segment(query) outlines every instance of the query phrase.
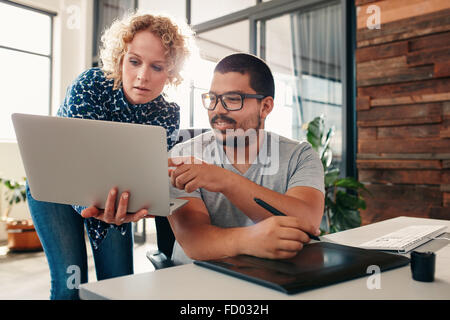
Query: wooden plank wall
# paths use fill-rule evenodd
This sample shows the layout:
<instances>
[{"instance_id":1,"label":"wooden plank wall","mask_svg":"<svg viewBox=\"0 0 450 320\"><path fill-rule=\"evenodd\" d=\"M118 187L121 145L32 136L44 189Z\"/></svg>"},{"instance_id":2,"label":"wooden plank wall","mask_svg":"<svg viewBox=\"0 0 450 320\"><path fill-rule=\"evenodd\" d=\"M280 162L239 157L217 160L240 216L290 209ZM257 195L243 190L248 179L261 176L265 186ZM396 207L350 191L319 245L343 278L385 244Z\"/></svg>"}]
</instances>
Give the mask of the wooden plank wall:
<instances>
[{"instance_id":1,"label":"wooden plank wall","mask_svg":"<svg viewBox=\"0 0 450 320\"><path fill-rule=\"evenodd\" d=\"M389 0L385 1L363 0L356 0L358 18L356 59L357 73L357 113L358 145L357 164L360 181L366 183L373 196L366 198L368 209L362 212L363 225L398 216L430 217L450 220L450 0ZM368 29L367 20L376 12L367 8L372 5L378 6L381 20L380 29Z\"/></svg>"}]
</instances>

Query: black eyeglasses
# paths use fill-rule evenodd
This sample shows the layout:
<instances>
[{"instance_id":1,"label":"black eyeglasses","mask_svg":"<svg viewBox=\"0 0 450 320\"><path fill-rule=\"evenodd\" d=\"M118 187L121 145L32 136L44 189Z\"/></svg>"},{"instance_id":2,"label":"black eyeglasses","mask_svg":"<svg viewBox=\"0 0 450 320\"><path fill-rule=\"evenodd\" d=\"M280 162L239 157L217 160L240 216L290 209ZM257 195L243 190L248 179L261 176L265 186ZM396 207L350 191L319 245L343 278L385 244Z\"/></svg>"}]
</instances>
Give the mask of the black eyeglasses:
<instances>
[{"instance_id":1,"label":"black eyeglasses","mask_svg":"<svg viewBox=\"0 0 450 320\"><path fill-rule=\"evenodd\" d=\"M203 105L206 109L211 110L215 109L219 100L220 100L224 108L229 111L237 111L242 109L243 105L244 99L249 98L263 99L263 98L267 97L266 95L256 94L231 93L226 93L221 95L217 95L212 93L203 93L201 96Z\"/></svg>"}]
</instances>

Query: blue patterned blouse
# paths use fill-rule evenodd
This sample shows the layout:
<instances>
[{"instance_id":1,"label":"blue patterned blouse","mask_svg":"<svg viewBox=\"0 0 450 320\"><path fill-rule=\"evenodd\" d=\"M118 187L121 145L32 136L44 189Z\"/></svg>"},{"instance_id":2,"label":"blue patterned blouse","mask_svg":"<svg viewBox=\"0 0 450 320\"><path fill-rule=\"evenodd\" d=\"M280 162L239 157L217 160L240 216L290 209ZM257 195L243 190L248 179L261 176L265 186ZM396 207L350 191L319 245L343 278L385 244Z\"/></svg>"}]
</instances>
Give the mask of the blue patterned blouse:
<instances>
[{"instance_id":1,"label":"blue patterned blouse","mask_svg":"<svg viewBox=\"0 0 450 320\"><path fill-rule=\"evenodd\" d=\"M167 141L168 149L172 148L177 140L179 125L179 106L175 103L166 102L162 95L146 104L133 105L128 102L124 96L123 89L113 90L114 79L106 79L103 71L99 68L91 68L80 75L68 88L65 99L58 111L57 116L100 120L144 124L161 126L167 129ZM105 237L109 228L118 228L124 236L126 230L125 225L118 226L108 224L94 218L87 218L86 223L87 231L95 249L98 249L101 242ZM74 208L79 214L86 207L74 206Z\"/></svg>"}]
</instances>

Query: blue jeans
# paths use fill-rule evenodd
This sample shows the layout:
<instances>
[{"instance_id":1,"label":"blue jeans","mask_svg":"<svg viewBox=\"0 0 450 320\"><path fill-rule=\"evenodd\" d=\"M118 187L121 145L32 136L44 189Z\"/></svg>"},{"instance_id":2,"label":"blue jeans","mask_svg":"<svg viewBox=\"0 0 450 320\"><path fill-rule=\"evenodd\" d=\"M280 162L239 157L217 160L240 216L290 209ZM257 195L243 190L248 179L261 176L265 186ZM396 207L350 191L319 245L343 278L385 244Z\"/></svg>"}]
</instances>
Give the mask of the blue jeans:
<instances>
[{"instance_id":1,"label":"blue jeans","mask_svg":"<svg viewBox=\"0 0 450 320\"><path fill-rule=\"evenodd\" d=\"M84 234L84 219L69 205L38 201L33 198L27 185L27 201L34 224L48 261L51 279L51 286L50 299L56 300L79 299L78 284L88 282L88 276L87 255ZM96 270L97 280L101 280L126 275L133 274L133 239L131 223L127 223L126 235L121 235L119 231L111 228L97 250L93 248L91 244Z\"/></svg>"}]
</instances>

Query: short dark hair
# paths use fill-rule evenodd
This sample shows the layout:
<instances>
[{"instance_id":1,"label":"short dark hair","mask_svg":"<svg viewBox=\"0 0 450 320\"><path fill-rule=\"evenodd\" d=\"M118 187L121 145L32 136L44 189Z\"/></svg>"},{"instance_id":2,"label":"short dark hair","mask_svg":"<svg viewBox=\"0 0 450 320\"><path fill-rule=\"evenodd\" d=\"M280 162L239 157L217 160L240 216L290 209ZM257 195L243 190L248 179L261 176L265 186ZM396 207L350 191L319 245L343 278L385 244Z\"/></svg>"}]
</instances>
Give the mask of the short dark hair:
<instances>
[{"instance_id":1,"label":"short dark hair","mask_svg":"<svg viewBox=\"0 0 450 320\"><path fill-rule=\"evenodd\" d=\"M214 72L226 73L229 72L238 72L242 74L249 74L251 88L259 94L274 97L275 92L274 79L271 71L267 64L261 59L253 55L244 53L236 53L227 56L220 61L219 61L214 70Z\"/></svg>"}]
</instances>

